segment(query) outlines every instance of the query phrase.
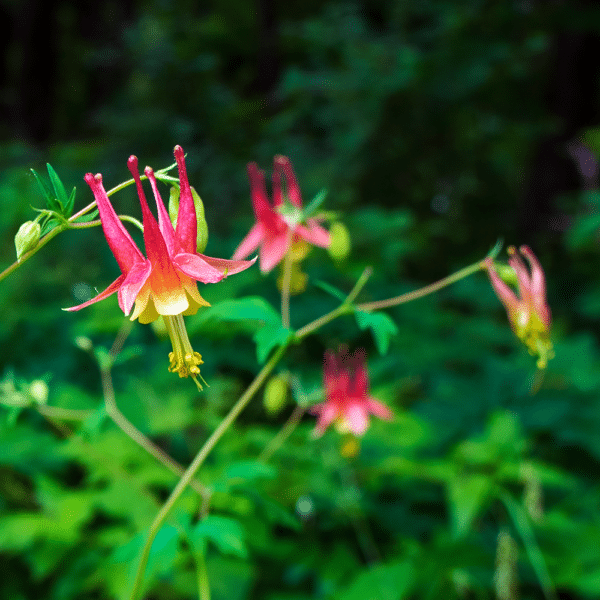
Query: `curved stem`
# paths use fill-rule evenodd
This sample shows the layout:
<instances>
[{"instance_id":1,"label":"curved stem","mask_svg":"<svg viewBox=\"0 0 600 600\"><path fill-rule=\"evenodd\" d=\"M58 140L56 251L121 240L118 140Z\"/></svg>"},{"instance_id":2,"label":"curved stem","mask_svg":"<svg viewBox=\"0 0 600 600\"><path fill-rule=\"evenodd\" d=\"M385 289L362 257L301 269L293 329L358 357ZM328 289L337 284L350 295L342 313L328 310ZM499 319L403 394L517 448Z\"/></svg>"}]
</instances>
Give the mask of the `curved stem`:
<instances>
[{"instance_id":1,"label":"curved stem","mask_svg":"<svg viewBox=\"0 0 600 600\"><path fill-rule=\"evenodd\" d=\"M435 292L476 272L485 268L485 261L479 261L462 269L455 273L436 282L419 289L389 299L367 303L357 305L356 308L366 312L395 306L412 301Z\"/></svg>"},{"instance_id":2,"label":"curved stem","mask_svg":"<svg viewBox=\"0 0 600 600\"><path fill-rule=\"evenodd\" d=\"M125 320L109 352L109 359L108 364L100 368L101 379L106 410L108 416L125 434L175 474L181 477L186 472L184 468L150 440L129 421L117 406L111 372L113 362L121 351L124 344L133 327L133 322ZM193 480L190 485L203 499L210 498L211 491L199 482Z\"/></svg>"},{"instance_id":3,"label":"curved stem","mask_svg":"<svg viewBox=\"0 0 600 600\"><path fill-rule=\"evenodd\" d=\"M307 409L306 407L297 405L286 422L277 434L265 448L259 456L257 460L263 462L268 462L275 452L280 448L293 432L300 422Z\"/></svg>"},{"instance_id":4,"label":"curved stem","mask_svg":"<svg viewBox=\"0 0 600 600\"><path fill-rule=\"evenodd\" d=\"M291 249L289 249L284 258L283 267L282 287L281 292L281 308L282 326L288 330L290 327L290 293L292 269L292 264Z\"/></svg>"},{"instance_id":5,"label":"curved stem","mask_svg":"<svg viewBox=\"0 0 600 600\"><path fill-rule=\"evenodd\" d=\"M21 266L56 236L64 230L74 228L84 228L87 226L96 226L96 222L92 225L75 223L77 219L91 211L96 207L96 201L93 201L82 209L73 215L63 224L59 225L48 233L38 242L36 246L21 256L22 257L0 273L0 281L1 281ZM117 192L134 183L134 179L130 179L112 188L106 193L109 197ZM161 179L168 181L174 179L162 174ZM128 217L123 220L129 220L134 223L136 220L131 217ZM148 179L144 174L141 179ZM138 221L135 225L140 226Z\"/></svg>"},{"instance_id":6,"label":"curved stem","mask_svg":"<svg viewBox=\"0 0 600 600\"><path fill-rule=\"evenodd\" d=\"M256 377L227 415L204 444L160 510L150 527L148 537L141 553L131 596L132 600L136 600L140 594L143 582L143 577L150 554L152 544L159 530L160 530L177 501L213 448L222 436L229 428L249 402L284 354L289 342L280 347L263 367Z\"/></svg>"},{"instance_id":7,"label":"curved stem","mask_svg":"<svg viewBox=\"0 0 600 600\"><path fill-rule=\"evenodd\" d=\"M71 421L83 421L90 417L95 412L94 410L78 409L70 409L45 405L38 405L34 408L42 415L53 419L57 419Z\"/></svg>"},{"instance_id":8,"label":"curved stem","mask_svg":"<svg viewBox=\"0 0 600 600\"><path fill-rule=\"evenodd\" d=\"M308 324L295 332L295 340L300 340L319 328L335 319L339 316L352 313L354 309L352 302L358 295L372 274L372 267L366 267L352 290L342 304L328 313Z\"/></svg>"}]
</instances>

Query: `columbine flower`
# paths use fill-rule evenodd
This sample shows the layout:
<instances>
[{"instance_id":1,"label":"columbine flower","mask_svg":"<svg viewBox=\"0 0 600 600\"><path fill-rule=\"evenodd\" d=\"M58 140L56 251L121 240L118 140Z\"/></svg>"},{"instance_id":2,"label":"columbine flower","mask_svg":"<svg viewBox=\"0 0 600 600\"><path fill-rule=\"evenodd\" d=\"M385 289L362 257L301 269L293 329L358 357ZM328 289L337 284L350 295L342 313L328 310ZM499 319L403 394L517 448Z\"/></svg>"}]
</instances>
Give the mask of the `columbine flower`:
<instances>
[{"instance_id":1,"label":"columbine flower","mask_svg":"<svg viewBox=\"0 0 600 600\"><path fill-rule=\"evenodd\" d=\"M227 275L241 272L256 261L240 261L212 258L196 252L197 236L197 217L186 171L183 148L176 146L174 152L178 167L180 183L180 198L176 228L172 224L158 190L153 170L148 166L144 171L150 182L157 205L158 222L149 209L139 175L137 157L131 156L128 161L128 167L135 181L142 209L145 245L147 258L142 254L116 214L103 187L101 175L86 174L85 180L91 188L95 198L105 236L122 273L108 288L89 301L65 310L76 311L118 292L119 307L128 316L132 309L131 320L138 318L141 323L150 323L162 315L173 346L173 351L169 356L169 371L176 372L182 377L191 376L201 390L197 377L200 373L198 366L203 362L199 353L193 352L182 316L195 314L200 306L210 306L199 294L196 281L215 283Z\"/></svg>"},{"instance_id":2,"label":"columbine flower","mask_svg":"<svg viewBox=\"0 0 600 600\"><path fill-rule=\"evenodd\" d=\"M331 351L326 351L324 359L324 382L326 401L311 407L311 413L319 415L314 432L314 437L320 437L331 423L335 423L337 430L341 433L350 432L357 436L363 435L369 425L369 414L373 414L382 419L389 420L393 417L393 413L382 403L372 398L369 394L368 385L368 376L365 366L365 352L360 350L349 356L346 348L342 347L337 355Z\"/></svg>"},{"instance_id":3,"label":"columbine flower","mask_svg":"<svg viewBox=\"0 0 600 600\"><path fill-rule=\"evenodd\" d=\"M263 273L271 271L284 257L293 243L301 238L312 244L323 247L328 247L330 243L329 233L317 223L315 219L309 218L305 225L301 225L302 211L302 200L299 187L289 159L281 155L274 157L273 186L273 206L269 201L265 188L264 173L259 170L256 163L249 163L247 168L251 187L251 194L256 223L234 253L233 259L237 260L247 256L260 246L260 268ZM287 180L287 195L284 199L281 185L281 176Z\"/></svg>"},{"instance_id":4,"label":"columbine flower","mask_svg":"<svg viewBox=\"0 0 600 600\"><path fill-rule=\"evenodd\" d=\"M552 344L549 338L549 334L551 323L551 314L546 299L545 275L540 263L528 246L521 246L518 251L522 254L530 265L531 274L513 246L507 248L510 255L509 264L515 272L518 283L520 299L498 275L491 258L486 259L486 265L492 285L497 295L506 308L511 326L517 337L528 347L530 354L538 356L537 366L541 369L546 367L547 361L554 356Z\"/></svg>"}]
</instances>

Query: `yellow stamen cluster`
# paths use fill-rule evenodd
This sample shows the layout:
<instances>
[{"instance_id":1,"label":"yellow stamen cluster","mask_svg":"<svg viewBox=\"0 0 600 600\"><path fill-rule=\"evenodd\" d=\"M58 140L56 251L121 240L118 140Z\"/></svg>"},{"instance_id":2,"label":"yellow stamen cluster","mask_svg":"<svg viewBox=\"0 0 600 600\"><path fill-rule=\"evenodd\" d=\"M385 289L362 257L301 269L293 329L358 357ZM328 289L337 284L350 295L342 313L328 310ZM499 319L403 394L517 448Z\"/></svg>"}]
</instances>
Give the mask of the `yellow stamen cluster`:
<instances>
[{"instance_id":1,"label":"yellow stamen cluster","mask_svg":"<svg viewBox=\"0 0 600 600\"><path fill-rule=\"evenodd\" d=\"M193 350L191 346L183 318L182 314L172 316L170 315L163 315L165 325L173 346L173 351L169 353L169 372L176 372L182 378L192 377L199 391L203 389L198 379L199 378L206 383L201 376L199 367L203 362L201 355Z\"/></svg>"},{"instance_id":2,"label":"yellow stamen cluster","mask_svg":"<svg viewBox=\"0 0 600 600\"><path fill-rule=\"evenodd\" d=\"M530 354L534 356L538 355L537 366L540 370L546 368L548 361L554 357L553 345L550 339L548 330L535 313L529 313L523 310L517 317L513 323L513 329L518 338L526 345Z\"/></svg>"}]
</instances>

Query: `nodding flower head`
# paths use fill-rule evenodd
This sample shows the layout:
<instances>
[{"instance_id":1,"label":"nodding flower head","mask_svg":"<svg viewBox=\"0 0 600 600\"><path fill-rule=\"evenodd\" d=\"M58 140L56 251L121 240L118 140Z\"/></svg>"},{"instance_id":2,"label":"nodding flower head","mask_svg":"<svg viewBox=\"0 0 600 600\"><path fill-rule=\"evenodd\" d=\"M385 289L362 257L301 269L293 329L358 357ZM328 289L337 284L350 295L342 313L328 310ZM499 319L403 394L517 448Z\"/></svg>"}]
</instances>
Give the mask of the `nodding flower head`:
<instances>
[{"instance_id":1,"label":"nodding flower head","mask_svg":"<svg viewBox=\"0 0 600 600\"><path fill-rule=\"evenodd\" d=\"M247 168L251 187L251 196L256 222L246 237L235 251L233 258L237 260L246 257L260 246L260 270L265 273L271 271L284 257L294 242L302 239L316 246L328 247L330 243L330 233L319 225L315 218L306 219L306 224L302 224L302 199L299 187L289 158L279 155L274 158L273 183L273 205L268 199L263 172L259 170L256 163L249 163ZM283 177L287 183L287 194L283 193L281 181Z\"/></svg>"},{"instance_id":2,"label":"nodding flower head","mask_svg":"<svg viewBox=\"0 0 600 600\"><path fill-rule=\"evenodd\" d=\"M132 312L131 320L139 319L140 323L149 323L163 316L173 344L170 370L183 377L199 375L198 365L202 363L200 355L191 349L182 316L195 314L200 306L210 306L199 294L196 282L215 283L227 276L244 270L255 262L214 258L197 253L197 217L193 198L187 175L183 149L176 145L174 152L180 178L180 196L176 227L173 226L159 192L154 172L149 166L143 171L150 182L156 204L158 221L149 208L139 174L137 157L131 155L127 165L135 182L142 210L146 258L141 252L123 225L112 206L104 188L101 175L86 174L84 178L94 195L106 239L122 273L106 290L84 303L65 310L76 311L118 292L119 306L127 316Z\"/></svg>"},{"instance_id":3,"label":"nodding flower head","mask_svg":"<svg viewBox=\"0 0 600 600\"><path fill-rule=\"evenodd\" d=\"M510 324L515 334L527 347L530 353L538 356L537 366L541 369L546 367L548 360L554 356L553 347L549 337L551 322L551 313L546 298L546 290L545 275L541 265L536 257L528 246L521 246L518 251L512 246L507 249L510 256L509 263L517 277L519 298L515 293L499 276L491 258L486 259L486 266L491 283L498 297L506 308ZM523 256L529 265L529 271L523 260L519 254Z\"/></svg>"},{"instance_id":4,"label":"nodding flower head","mask_svg":"<svg viewBox=\"0 0 600 600\"><path fill-rule=\"evenodd\" d=\"M382 419L389 420L394 416L386 405L376 400L369 395L369 384L367 371L365 365L365 354L363 350L359 350L350 356L346 347L341 347L337 354L332 351L326 351L324 359L324 384L326 401L311 407L311 413L319 415L314 433L315 437L320 437L332 422L341 433L346 433L350 432L357 436L363 436L369 424L369 414L373 414Z\"/></svg>"}]
</instances>

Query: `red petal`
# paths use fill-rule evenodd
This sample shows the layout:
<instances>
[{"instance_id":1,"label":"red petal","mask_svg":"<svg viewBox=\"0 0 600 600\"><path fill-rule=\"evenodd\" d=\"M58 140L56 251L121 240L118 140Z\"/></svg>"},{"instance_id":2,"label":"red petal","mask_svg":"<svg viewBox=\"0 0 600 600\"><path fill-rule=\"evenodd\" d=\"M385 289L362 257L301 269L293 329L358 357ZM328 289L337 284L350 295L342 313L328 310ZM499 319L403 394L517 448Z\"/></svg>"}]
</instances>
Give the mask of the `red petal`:
<instances>
[{"instance_id":1,"label":"red petal","mask_svg":"<svg viewBox=\"0 0 600 600\"><path fill-rule=\"evenodd\" d=\"M265 235L263 223L257 221L245 238L242 241L234 253L233 260L239 260L244 258L256 250L262 241Z\"/></svg>"},{"instance_id":2,"label":"red petal","mask_svg":"<svg viewBox=\"0 0 600 600\"><path fill-rule=\"evenodd\" d=\"M226 276L239 273L245 270L251 266L257 261L257 257L251 260L246 261L244 260L231 260L211 257L201 254L196 255L210 265L218 270Z\"/></svg>"},{"instance_id":3,"label":"red petal","mask_svg":"<svg viewBox=\"0 0 600 600\"><path fill-rule=\"evenodd\" d=\"M363 435L368 427L369 422L368 418L368 414L365 406L359 403L351 403L344 412L344 415L349 425L350 429L355 435L359 436Z\"/></svg>"},{"instance_id":4,"label":"red petal","mask_svg":"<svg viewBox=\"0 0 600 600\"><path fill-rule=\"evenodd\" d=\"M515 294L505 282L500 278L496 272L491 259L486 259L486 265L491 284L498 297L504 305L510 315L515 313L518 308L520 303Z\"/></svg>"},{"instance_id":5,"label":"red petal","mask_svg":"<svg viewBox=\"0 0 600 600\"><path fill-rule=\"evenodd\" d=\"M290 240L287 232L278 235L265 237L260 249L260 268L261 272L266 273L270 272L283 258L289 248Z\"/></svg>"},{"instance_id":6,"label":"red petal","mask_svg":"<svg viewBox=\"0 0 600 600\"><path fill-rule=\"evenodd\" d=\"M366 405L369 412L384 420L391 420L394 416L390 409L384 404L370 397L367 400Z\"/></svg>"},{"instance_id":7,"label":"red petal","mask_svg":"<svg viewBox=\"0 0 600 600\"><path fill-rule=\"evenodd\" d=\"M102 176L89 173L84 176L86 182L90 187L95 197L101 220L105 236L113 254L122 272L127 273L137 262L145 260L142 254L118 217L111 204L102 183Z\"/></svg>"},{"instance_id":8,"label":"red petal","mask_svg":"<svg viewBox=\"0 0 600 600\"><path fill-rule=\"evenodd\" d=\"M280 169L286 178L287 188L287 196L291 203L298 207L302 207L302 200L299 186L290 161L288 157L277 155L274 160L275 168Z\"/></svg>"},{"instance_id":9,"label":"red petal","mask_svg":"<svg viewBox=\"0 0 600 600\"><path fill-rule=\"evenodd\" d=\"M77 306L63 309L63 310L71 312L72 311L77 311L99 301L100 301L108 297L114 293L118 290L125 279L127 274L123 274L112 283L102 292L95 297Z\"/></svg>"},{"instance_id":10,"label":"red petal","mask_svg":"<svg viewBox=\"0 0 600 600\"><path fill-rule=\"evenodd\" d=\"M299 225L296 227L295 232L308 242L314 245L325 248L329 247L331 240L329 232L318 224L314 219L307 219L307 226Z\"/></svg>"},{"instance_id":11,"label":"red petal","mask_svg":"<svg viewBox=\"0 0 600 600\"><path fill-rule=\"evenodd\" d=\"M179 205L176 229L176 236L185 252L195 253L197 245L197 218L192 194L188 180L183 149L179 145L173 150L178 167L180 184L180 192Z\"/></svg>"},{"instance_id":12,"label":"red petal","mask_svg":"<svg viewBox=\"0 0 600 600\"><path fill-rule=\"evenodd\" d=\"M139 263L132 268L119 289L119 306L127 317L129 315L138 295L146 282L151 273L152 267L150 261L147 260L143 263Z\"/></svg>"},{"instance_id":13,"label":"red petal","mask_svg":"<svg viewBox=\"0 0 600 600\"><path fill-rule=\"evenodd\" d=\"M167 211L160 195L154 173L150 167L146 167L144 171L150 182L156 202L158 215L158 223L159 229L167 247L170 256L181 250L180 249L175 237L175 232Z\"/></svg>"},{"instance_id":14,"label":"red petal","mask_svg":"<svg viewBox=\"0 0 600 600\"><path fill-rule=\"evenodd\" d=\"M264 222L270 226L273 216L273 211L268 199L265 186L264 176L263 172L259 170L256 163L248 163L247 170L250 181L252 203L256 219L260 222Z\"/></svg>"},{"instance_id":15,"label":"red petal","mask_svg":"<svg viewBox=\"0 0 600 600\"><path fill-rule=\"evenodd\" d=\"M180 271L192 278L203 283L216 283L222 280L224 276L222 272L204 260L198 254L182 253L173 257L173 262Z\"/></svg>"}]
</instances>

